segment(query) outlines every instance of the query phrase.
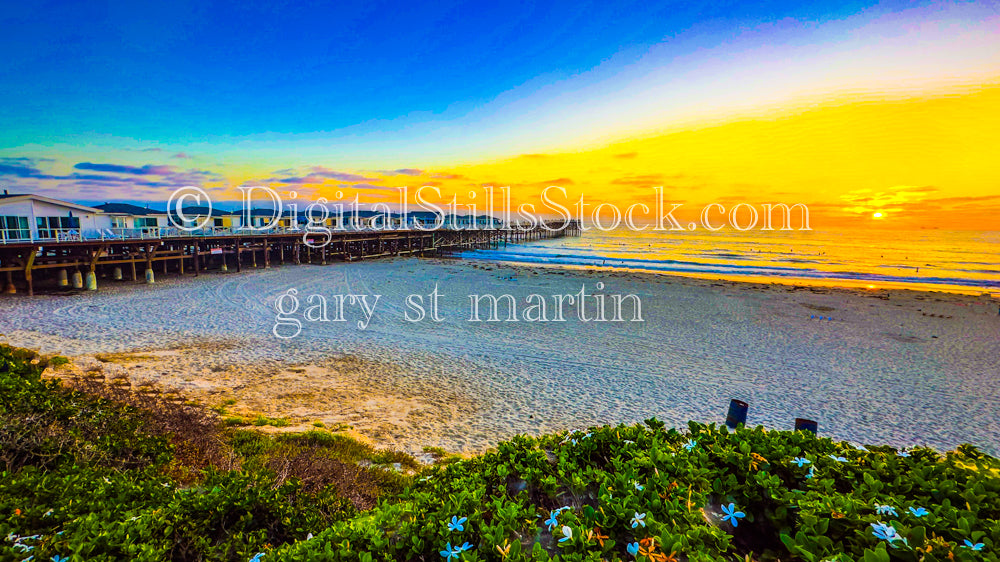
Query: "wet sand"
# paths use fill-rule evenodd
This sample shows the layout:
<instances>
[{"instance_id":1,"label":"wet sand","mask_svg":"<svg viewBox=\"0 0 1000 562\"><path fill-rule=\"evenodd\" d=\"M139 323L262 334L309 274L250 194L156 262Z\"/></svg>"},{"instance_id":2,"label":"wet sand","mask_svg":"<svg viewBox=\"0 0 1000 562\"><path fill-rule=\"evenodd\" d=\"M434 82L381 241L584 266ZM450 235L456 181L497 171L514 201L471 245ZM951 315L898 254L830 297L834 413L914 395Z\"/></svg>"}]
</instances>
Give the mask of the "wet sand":
<instances>
[{"instance_id":1,"label":"wet sand","mask_svg":"<svg viewBox=\"0 0 1000 562\"><path fill-rule=\"evenodd\" d=\"M153 287L103 280L97 293L0 298L0 341L72 357L75 371L100 371L107 378L128 377L133 384L153 384L215 406L225 404L231 414L289 418L293 430L317 423L351 430L377 444L419 453L423 446L438 446L454 452L476 452L516 433L534 434L601 423L634 422L653 416L678 427L690 420L721 422L731 397L750 402L749 423L787 430L796 416L816 419L823 435L857 442L931 446L945 450L967 441L995 454L999 452L1000 300L989 297L903 291L873 291L714 281L641 273L533 268L456 261L399 259L321 266L290 266L250 272L161 279ZM529 293L546 297L552 318L552 294L576 294L584 284L588 293L635 294L641 299L644 322L581 322L570 307L565 322L468 322L470 293L512 294L522 308ZM357 306L345 306L346 322L308 322L302 316L309 294L334 299L336 294L381 295L365 331L356 324L365 318ZM302 333L291 340L274 337L275 300L289 289L297 289ZM429 294L438 283L443 321L405 322L407 295Z\"/></svg>"}]
</instances>

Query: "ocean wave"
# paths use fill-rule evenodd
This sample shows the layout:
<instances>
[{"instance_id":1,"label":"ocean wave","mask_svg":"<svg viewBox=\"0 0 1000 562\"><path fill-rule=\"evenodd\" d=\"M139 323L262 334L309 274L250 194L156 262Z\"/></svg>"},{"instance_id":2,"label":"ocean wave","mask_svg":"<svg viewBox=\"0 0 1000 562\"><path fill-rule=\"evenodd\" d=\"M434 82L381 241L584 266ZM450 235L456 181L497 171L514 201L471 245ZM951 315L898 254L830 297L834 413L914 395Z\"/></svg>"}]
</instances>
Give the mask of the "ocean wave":
<instances>
[{"instance_id":1,"label":"ocean wave","mask_svg":"<svg viewBox=\"0 0 1000 562\"><path fill-rule=\"evenodd\" d=\"M693 255L713 259L705 261L663 258L625 257L599 252L594 248L574 248L572 253L565 246L556 248L543 246L511 245L504 249L494 250L474 250L462 252L461 256L468 259L527 264L538 264L551 266L590 267L690 274L782 278L789 279L844 281L861 281L873 283L891 283L921 285L948 285L974 288L993 289L1000 288L1000 279L980 279L958 276L930 275L924 276L877 273L856 268L848 271L823 268L842 264L836 261L827 262L803 257L791 258L772 258L783 263L809 264L811 267L797 267L764 263L734 263L738 261L758 259L762 256L724 253L698 253ZM871 265L872 268L888 268L917 269L917 266L881 265ZM978 273L1000 273L994 270L982 270ZM938 266L937 271L950 269L945 266Z\"/></svg>"}]
</instances>

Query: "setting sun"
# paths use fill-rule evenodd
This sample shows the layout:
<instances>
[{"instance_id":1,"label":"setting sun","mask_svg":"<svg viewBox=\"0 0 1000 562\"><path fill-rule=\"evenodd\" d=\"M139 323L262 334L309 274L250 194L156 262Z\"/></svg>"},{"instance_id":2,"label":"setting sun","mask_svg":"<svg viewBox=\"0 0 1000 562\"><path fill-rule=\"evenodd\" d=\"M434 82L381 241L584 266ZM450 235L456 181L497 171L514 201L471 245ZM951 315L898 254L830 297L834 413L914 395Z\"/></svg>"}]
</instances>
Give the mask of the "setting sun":
<instances>
[{"instance_id":1,"label":"setting sun","mask_svg":"<svg viewBox=\"0 0 1000 562\"><path fill-rule=\"evenodd\" d=\"M881 212L874 212L872 216L875 219L880 219L884 217L883 213Z\"/></svg>"}]
</instances>

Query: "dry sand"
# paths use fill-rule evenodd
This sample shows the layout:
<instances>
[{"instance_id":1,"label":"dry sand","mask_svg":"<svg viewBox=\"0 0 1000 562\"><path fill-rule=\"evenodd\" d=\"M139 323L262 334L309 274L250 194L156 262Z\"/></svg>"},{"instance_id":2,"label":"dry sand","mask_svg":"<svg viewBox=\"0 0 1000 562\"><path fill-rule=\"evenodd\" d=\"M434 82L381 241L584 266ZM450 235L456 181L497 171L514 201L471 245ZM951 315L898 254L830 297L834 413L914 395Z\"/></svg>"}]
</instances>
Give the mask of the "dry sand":
<instances>
[{"instance_id":1,"label":"dry sand","mask_svg":"<svg viewBox=\"0 0 1000 562\"><path fill-rule=\"evenodd\" d=\"M967 441L995 454L1000 452L1000 301L988 297L902 291L867 291L712 281L639 273L549 269L411 258L319 266L288 266L251 272L163 278L154 287L104 281L98 293L0 298L0 339L47 353L73 356L76 369L103 370L108 378L128 376L135 384L153 383L215 406L232 400L231 413L289 418L299 430L317 421L333 427L348 427L376 443L418 453L423 446L439 446L454 452L476 452L516 433L532 434L602 423L633 422L655 416L670 425L683 426L689 420L721 422L731 397L750 402L749 423L789 429L795 416L816 419L823 435L860 442L949 449ZM584 283L592 293L600 280L606 294L631 293L641 296L645 323L586 323L468 322L469 294L490 292L517 296L576 293ZM301 335L288 341L273 337L275 299L292 287L303 301L309 295L380 294L373 319L366 330L358 330L356 307L348 307L348 323L305 323ZM429 293L438 283L444 322L404 322L405 296Z\"/></svg>"}]
</instances>

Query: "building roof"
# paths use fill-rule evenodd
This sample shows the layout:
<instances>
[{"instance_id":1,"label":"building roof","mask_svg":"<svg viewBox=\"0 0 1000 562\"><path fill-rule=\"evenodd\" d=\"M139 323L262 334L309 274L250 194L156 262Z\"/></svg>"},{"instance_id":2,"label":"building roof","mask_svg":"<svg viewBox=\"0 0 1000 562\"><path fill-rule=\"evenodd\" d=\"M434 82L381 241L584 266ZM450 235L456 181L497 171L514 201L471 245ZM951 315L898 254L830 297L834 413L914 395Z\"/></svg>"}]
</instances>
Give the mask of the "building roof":
<instances>
[{"instance_id":1,"label":"building roof","mask_svg":"<svg viewBox=\"0 0 1000 562\"><path fill-rule=\"evenodd\" d=\"M206 216L211 210L211 217L222 217L231 215L230 211L224 211L220 209L212 208L205 206L193 206L189 207L184 207L182 210L185 215L190 216ZM172 211L168 214L172 216L176 216L176 212Z\"/></svg>"},{"instance_id":2,"label":"building roof","mask_svg":"<svg viewBox=\"0 0 1000 562\"><path fill-rule=\"evenodd\" d=\"M35 194L14 194L4 193L0 198L5 202L12 202L18 200L33 200L78 210L89 213L100 213L100 210L92 207Z\"/></svg>"},{"instance_id":3,"label":"building roof","mask_svg":"<svg viewBox=\"0 0 1000 562\"><path fill-rule=\"evenodd\" d=\"M162 211L125 203L106 203L95 207L108 214L120 214L140 216L151 215L165 215L167 211Z\"/></svg>"},{"instance_id":4,"label":"building roof","mask_svg":"<svg viewBox=\"0 0 1000 562\"><path fill-rule=\"evenodd\" d=\"M254 208L250 210L250 217L256 217L260 216L269 217L274 217L275 213L274 209L268 208ZM239 209L227 213L228 215L241 216L245 215L245 209ZM281 214L282 217L291 217L292 214L291 210L284 209ZM298 215L302 216L304 214L301 210Z\"/></svg>"},{"instance_id":5,"label":"building roof","mask_svg":"<svg viewBox=\"0 0 1000 562\"><path fill-rule=\"evenodd\" d=\"M440 216L444 216L444 214L430 211L410 211L407 216L420 219L432 219L436 220Z\"/></svg>"}]
</instances>

